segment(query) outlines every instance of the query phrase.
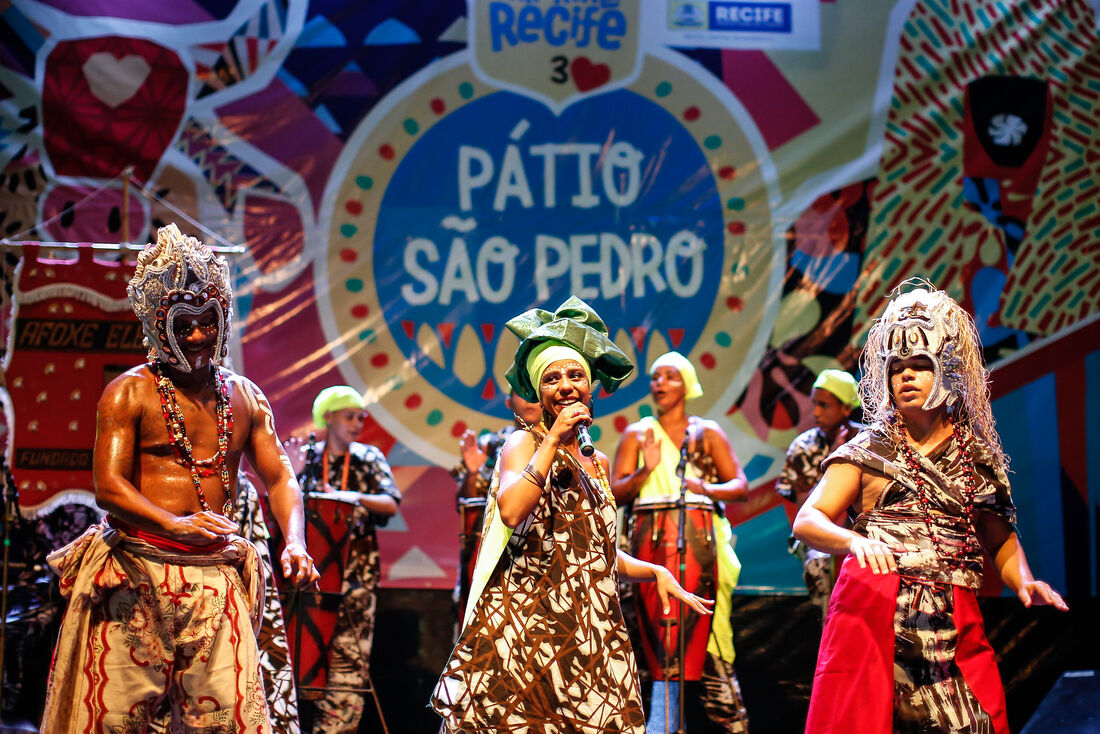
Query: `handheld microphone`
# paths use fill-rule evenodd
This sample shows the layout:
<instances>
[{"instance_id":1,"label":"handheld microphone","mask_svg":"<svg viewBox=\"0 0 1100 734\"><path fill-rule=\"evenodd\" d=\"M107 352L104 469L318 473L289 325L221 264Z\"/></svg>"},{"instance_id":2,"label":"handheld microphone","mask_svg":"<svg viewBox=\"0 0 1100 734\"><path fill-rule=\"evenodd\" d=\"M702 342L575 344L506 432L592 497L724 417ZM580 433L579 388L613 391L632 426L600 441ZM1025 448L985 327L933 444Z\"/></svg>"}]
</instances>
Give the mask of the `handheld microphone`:
<instances>
[{"instance_id":1,"label":"handheld microphone","mask_svg":"<svg viewBox=\"0 0 1100 734\"><path fill-rule=\"evenodd\" d=\"M595 448L591 437L589 431L587 422L578 422L574 427L579 449L581 454L586 457L590 457L595 453Z\"/></svg>"}]
</instances>

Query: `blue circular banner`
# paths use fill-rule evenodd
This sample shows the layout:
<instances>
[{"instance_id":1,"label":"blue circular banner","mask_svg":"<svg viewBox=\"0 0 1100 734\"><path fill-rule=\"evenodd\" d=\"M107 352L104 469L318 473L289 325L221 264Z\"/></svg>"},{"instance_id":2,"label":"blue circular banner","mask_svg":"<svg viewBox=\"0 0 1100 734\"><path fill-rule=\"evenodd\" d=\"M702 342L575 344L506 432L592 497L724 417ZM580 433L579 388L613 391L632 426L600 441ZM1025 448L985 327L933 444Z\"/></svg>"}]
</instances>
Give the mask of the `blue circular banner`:
<instances>
[{"instance_id":1,"label":"blue circular banner","mask_svg":"<svg viewBox=\"0 0 1100 734\"><path fill-rule=\"evenodd\" d=\"M384 194L375 229L373 264L378 297L397 346L425 380L469 408L509 418L501 393L486 402L483 381L500 377L487 373L480 384L467 385L456 379L450 364L441 365L422 352L415 331L395 328L401 321L436 326L440 321L495 325L478 332L486 354L492 354L505 320L533 306L553 310L572 293L584 299L603 316L613 336L624 328L638 343L657 331L686 354L700 338L720 284L724 262L722 209L712 169L696 140L661 105L630 91L617 91L573 104L558 117L540 103L509 92L495 92L454 111L423 134L400 161ZM612 412L647 395L647 381L637 380L601 402L601 411Z\"/></svg>"}]
</instances>

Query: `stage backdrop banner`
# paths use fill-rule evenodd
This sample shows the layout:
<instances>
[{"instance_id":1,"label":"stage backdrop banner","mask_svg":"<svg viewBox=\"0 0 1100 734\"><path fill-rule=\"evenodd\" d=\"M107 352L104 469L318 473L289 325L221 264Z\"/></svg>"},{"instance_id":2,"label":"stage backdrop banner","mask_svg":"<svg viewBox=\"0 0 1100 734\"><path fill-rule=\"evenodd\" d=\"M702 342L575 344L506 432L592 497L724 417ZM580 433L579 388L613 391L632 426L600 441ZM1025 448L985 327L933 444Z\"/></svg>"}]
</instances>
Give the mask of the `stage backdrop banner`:
<instances>
[{"instance_id":1,"label":"stage backdrop banner","mask_svg":"<svg viewBox=\"0 0 1100 734\"><path fill-rule=\"evenodd\" d=\"M369 395L371 419L361 438L381 446L413 490L405 507L385 583L444 587L458 521L446 469L456 464L462 431L495 430L509 421L503 375L517 345L503 322L533 305L553 309L573 293L593 304L639 370L616 394L596 398L597 447L612 455L626 426L653 411L644 374L655 355L676 348L696 363L705 393L690 408L724 427L753 486L750 501L731 508L745 591L800 591L800 565L786 553L790 510L771 489L792 438L813 425L809 388L821 368L856 370L866 330L892 288L911 276L927 277L958 299L974 316L994 372L995 411L1017 467L1014 490L1021 507L1064 507L1024 541L1041 575L1094 595L1097 581L1096 527L1078 520L1100 514L1092 466L1064 457L1100 455L1083 406L1095 400L1091 344L1083 343L1074 369L998 388L1071 334L1100 312L1100 133L1100 46L1096 5L1085 0L858 0L743 3L642 0L425 0L376 3L263 0L95 4L54 0L13 5L0 16L5 41L0 58L0 228L23 239L119 240L123 216L135 240L148 241L167 220L200 235L187 216L248 250L235 261L234 364L266 391L281 435L308 435L310 403L321 388L346 382ZM149 198L117 178L129 166ZM1030 430L1044 421L1057 430L1058 442Z\"/></svg>"},{"instance_id":2,"label":"stage backdrop banner","mask_svg":"<svg viewBox=\"0 0 1100 734\"><path fill-rule=\"evenodd\" d=\"M129 305L125 289L134 267L95 259L89 246L69 251L75 258L67 261L44 259L34 244L24 244L22 260L15 273L14 305L9 346L4 367L4 406L11 432L6 455L18 487L21 512L28 516L43 516L64 503L77 503L95 506L92 476L92 450L96 429L96 404L105 385L128 368L144 361L146 351L142 345L142 330Z\"/></svg>"}]
</instances>

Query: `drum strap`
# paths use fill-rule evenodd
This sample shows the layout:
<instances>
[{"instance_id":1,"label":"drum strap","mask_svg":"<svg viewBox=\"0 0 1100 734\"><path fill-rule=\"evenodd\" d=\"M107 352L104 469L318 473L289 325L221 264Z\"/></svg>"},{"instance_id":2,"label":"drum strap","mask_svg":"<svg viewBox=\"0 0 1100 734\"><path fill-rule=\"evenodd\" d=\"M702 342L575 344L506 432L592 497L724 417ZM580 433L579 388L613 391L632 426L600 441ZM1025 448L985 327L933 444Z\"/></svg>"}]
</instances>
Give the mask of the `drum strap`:
<instances>
[{"instance_id":1,"label":"drum strap","mask_svg":"<svg viewBox=\"0 0 1100 734\"><path fill-rule=\"evenodd\" d=\"M685 458L690 457L692 453L706 446L700 447L699 442L704 440L703 436L702 427L695 416L689 416L688 422L681 447L681 456ZM721 517L725 517L724 510L724 503L718 500L714 500L714 512ZM682 483L686 470L686 462L682 461L683 466L677 468L678 476ZM696 428L701 429L696 432Z\"/></svg>"},{"instance_id":2,"label":"drum strap","mask_svg":"<svg viewBox=\"0 0 1100 734\"><path fill-rule=\"evenodd\" d=\"M341 477L340 491L346 491L349 472L351 450L350 446L344 455ZM322 483L327 484L329 480L329 450L328 452L327 442L322 454Z\"/></svg>"}]
</instances>

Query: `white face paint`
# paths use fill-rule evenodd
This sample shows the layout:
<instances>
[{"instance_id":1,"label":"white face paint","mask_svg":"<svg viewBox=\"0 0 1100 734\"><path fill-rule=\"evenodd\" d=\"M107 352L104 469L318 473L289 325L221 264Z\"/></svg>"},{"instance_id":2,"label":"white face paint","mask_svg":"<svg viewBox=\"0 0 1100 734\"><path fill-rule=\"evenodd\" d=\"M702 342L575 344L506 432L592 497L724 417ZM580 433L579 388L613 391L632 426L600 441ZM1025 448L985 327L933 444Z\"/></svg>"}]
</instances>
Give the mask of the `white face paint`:
<instances>
[{"instance_id":1,"label":"white face paint","mask_svg":"<svg viewBox=\"0 0 1100 734\"><path fill-rule=\"evenodd\" d=\"M257 394L257 390L250 385L242 391L251 412L260 411L264 416L264 423L263 427L271 435L275 435L274 419L272 409L264 396Z\"/></svg>"}]
</instances>

